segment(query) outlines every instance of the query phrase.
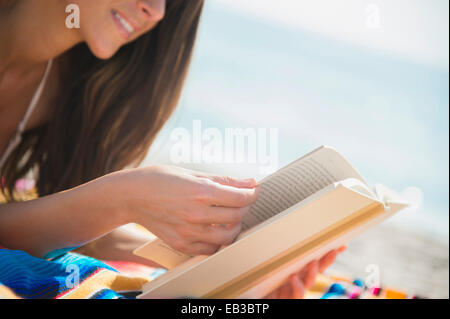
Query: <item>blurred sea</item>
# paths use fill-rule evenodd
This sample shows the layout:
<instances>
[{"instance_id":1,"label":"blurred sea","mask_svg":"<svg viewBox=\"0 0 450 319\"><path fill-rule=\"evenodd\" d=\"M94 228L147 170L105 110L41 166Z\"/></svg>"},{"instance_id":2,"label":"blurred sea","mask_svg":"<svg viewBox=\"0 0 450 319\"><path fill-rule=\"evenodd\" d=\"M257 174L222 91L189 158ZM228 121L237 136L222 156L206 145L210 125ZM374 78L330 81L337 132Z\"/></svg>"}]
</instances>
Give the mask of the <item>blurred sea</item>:
<instances>
[{"instance_id":1,"label":"blurred sea","mask_svg":"<svg viewBox=\"0 0 450 319\"><path fill-rule=\"evenodd\" d=\"M194 120L201 120L203 128L213 127L223 131L227 128L278 128L278 168L283 166L323 144L336 148L353 164L370 185L379 182L400 192L414 203L414 207L385 222L418 231L425 236L430 236L448 245L449 219L449 67L417 62L412 59L347 42L309 30L276 23L268 23L262 19L219 5L212 0L205 10L191 72L178 109L158 138L143 164L163 163L172 164L169 155L174 142L169 136L175 127L192 130ZM239 177L262 177L257 164L246 163L234 164L187 164L183 167Z\"/></svg>"}]
</instances>

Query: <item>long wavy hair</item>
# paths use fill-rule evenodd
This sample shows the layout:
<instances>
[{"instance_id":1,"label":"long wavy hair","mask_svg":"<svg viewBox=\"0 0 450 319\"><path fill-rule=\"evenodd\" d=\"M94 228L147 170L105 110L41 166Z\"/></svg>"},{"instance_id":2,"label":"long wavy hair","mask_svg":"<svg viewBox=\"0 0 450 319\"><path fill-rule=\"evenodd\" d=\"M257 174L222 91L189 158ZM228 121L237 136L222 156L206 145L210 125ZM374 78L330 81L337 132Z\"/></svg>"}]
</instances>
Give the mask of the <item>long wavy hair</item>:
<instances>
[{"instance_id":1,"label":"long wavy hair","mask_svg":"<svg viewBox=\"0 0 450 319\"><path fill-rule=\"evenodd\" d=\"M66 53L70 65L61 76L64 86L52 104L51 118L46 124L25 132L21 143L8 158L0 173L3 178L0 183L2 192L8 201L14 201L14 190L16 181L31 171L35 172L36 188L39 197L71 188L117 170L137 165L142 161L155 138L177 105L190 62L204 0L172 0L167 3L166 16L155 28L135 41L121 48L115 56L108 60L100 60L94 57L85 44L80 44Z\"/></svg>"}]
</instances>

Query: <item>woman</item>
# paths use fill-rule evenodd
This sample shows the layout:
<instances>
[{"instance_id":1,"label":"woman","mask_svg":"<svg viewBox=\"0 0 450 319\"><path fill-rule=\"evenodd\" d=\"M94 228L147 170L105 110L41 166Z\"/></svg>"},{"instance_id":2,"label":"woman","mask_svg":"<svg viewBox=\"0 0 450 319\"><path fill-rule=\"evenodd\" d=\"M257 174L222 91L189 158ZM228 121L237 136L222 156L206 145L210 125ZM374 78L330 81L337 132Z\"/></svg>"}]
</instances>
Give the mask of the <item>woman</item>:
<instances>
[{"instance_id":1,"label":"woman","mask_svg":"<svg viewBox=\"0 0 450 319\"><path fill-rule=\"evenodd\" d=\"M203 0L73 0L49 0L45 2L30 0L0 0L0 142L2 191L9 203L0 206L0 245L10 249L21 250L38 257L46 256L49 252L66 247L78 247L110 233L95 244L82 247L84 254L103 259L118 259L144 262L131 254L130 250L149 239L117 228L128 223L139 223L176 249L189 254L212 254L222 245L231 243L240 231L242 217L258 196L255 179L241 180L199 173L179 168L159 166L129 169L141 162L155 137L176 106L189 65L203 4ZM290 282L273 293L273 297L300 297L305 286L310 286L317 271L326 268L338 253L334 251L291 277ZM17 180L32 170L39 198L25 202L14 202L14 186ZM76 4L80 10L81 28L68 28L66 22L68 4Z\"/></svg>"}]
</instances>

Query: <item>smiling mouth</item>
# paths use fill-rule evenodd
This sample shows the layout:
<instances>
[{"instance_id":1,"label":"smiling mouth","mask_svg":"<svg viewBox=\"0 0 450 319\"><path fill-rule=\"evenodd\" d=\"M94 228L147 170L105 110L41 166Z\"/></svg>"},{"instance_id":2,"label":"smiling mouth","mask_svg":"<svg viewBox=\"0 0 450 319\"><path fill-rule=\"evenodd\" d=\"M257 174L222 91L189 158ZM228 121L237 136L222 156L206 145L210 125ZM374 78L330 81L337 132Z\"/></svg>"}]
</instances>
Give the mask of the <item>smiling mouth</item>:
<instances>
[{"instance_id":1,"label":"smiling mouth","mask_svg":"<svg viewBox=\"0 0 450 319\"><path fill-rule=\"evenodd\" d=\"M112 9L112 13L115 20L117 24L121 27L122 31L126 33L126 36L128 39L135 30L133 26L122 16L116 11Z\"/></svg>"}]
</instances>

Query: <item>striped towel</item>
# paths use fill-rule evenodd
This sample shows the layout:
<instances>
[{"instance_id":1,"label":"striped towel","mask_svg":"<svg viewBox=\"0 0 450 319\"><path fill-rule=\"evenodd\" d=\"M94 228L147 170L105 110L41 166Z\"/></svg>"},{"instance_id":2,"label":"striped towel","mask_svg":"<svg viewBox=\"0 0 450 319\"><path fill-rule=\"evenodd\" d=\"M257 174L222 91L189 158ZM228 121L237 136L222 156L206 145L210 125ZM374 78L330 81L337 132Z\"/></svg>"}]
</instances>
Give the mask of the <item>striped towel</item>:
<instances>
[{"instance_id":1,"label":"striped towel","mask_svg":"<svg viewBox=\"0 0 450 319\"><path fill-rule=\"evenodd\" d=\"M131 291L135 293L140 291L143 285L151 279L151 277L137 276L130 277L122 274L105 263L93 258L70 252L51 260L36 258L22 251L9 250L0 248L0 298L22 298L33 299L48 298L87 299L108 299L127 298Z\"/></svg>"},{"instance_id":2,"label":"striped towel","mask_svg":"<svg viewBox=\"0 0 450 319\"><path fill-rule=\"evenodd\" d=\"M164 273L164 269L156 269L135 263L116 261L104 262L78 254L70 252L52 260L39 259L31 256L24 252L4 249L0 249L0 298L38 298L91 299L115 299L132 298L139 294L142 286L147 282ZM362 280L318 274L315 285L306 293L305 298L310 299L368 299L376 298L391 299L422 298L414 295L408 295L401 290L389 288L376 288L368 289Z\"/></svg>"},{"instance_id":3,"label":"striped towel","mask_svg":"<svg viewBox=\"0 0 450 319\"><path fill-rule=\"evenodd\" d=\"M0 246L0 299L5 298L53 298L84 299L89 298L102 299L126 298L136 295L145 283L161 274L163 270L144 266L126 262L109 264L95 259L65 250L54 253L44 259L36 258L22 251L9 250ZM33 180L20 179L16 184L16 197L23 201L37 198ZM0 204L7 203L0 191Z\"/></svg>"}]
</instances>

